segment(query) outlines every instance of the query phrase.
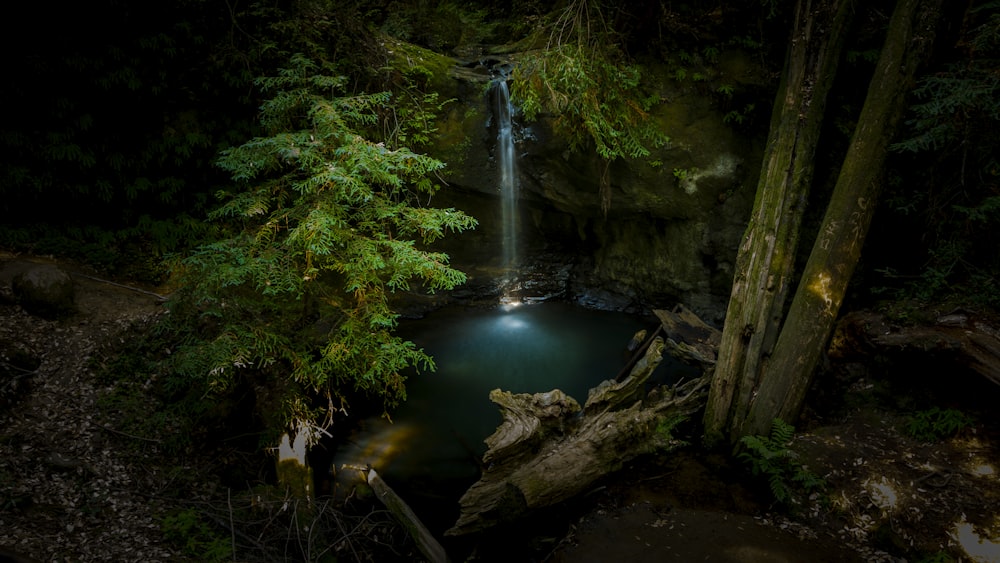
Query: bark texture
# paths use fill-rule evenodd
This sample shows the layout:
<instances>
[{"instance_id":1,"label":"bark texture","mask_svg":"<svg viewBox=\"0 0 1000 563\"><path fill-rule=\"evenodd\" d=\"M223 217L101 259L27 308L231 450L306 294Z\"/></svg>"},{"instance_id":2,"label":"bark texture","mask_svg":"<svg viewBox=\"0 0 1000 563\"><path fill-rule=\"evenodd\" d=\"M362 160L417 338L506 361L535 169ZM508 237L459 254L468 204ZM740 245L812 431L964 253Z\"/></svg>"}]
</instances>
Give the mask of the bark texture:
<instances>
[{"instance_id":1,"label":"bark texture","mask_svg":"<svg viewBox=\"0 0 1000 563\"><path fill-rule=\"evenodd\" d=\"M444 549L413 511L378 474L374 469L368 469L366 479L375 494L401 524L414 540L421 552L430 563L447 563L449 559Z\"/></svg>"},{"instance_id":2,"label":"bark texture","mask_svg":"<svg viewBox=\"0 0 1000 563\"><path fill-rule=\"evenodd\" d=\"M500 407L503 421L495 433L486 439L488 450L484 456L482 477L460 499L461 513L456 523L445 535L460 535L474 533L502 523L512 521L532 510L553 505L583 492L598 479L617 470L637 456L655 451L667 451L681 444L669 433L673 426L702 408L708 382L708 375L668 388L661 387L645 394L646 382L668 346L690 362L706 354L697 340L686 341L684 336L663 328L667 338L655 337L629 375L621 381L608 380L590 391L586 404L581 408L577 401L558 390L535 394L512 394L498 389L491 392L490 399ZM718 333L699 321L696 331L705 342L718 339Z\"/></svg>"},{"instance_id":3,"label":"bark texture","mask_svg":"<svg viewBox=\"0 0 1000 563\"><path fill-rule=\"evenodd\" d=\"M738 254L735 277L722 336L717 364L704 419L706 443L713 444L738 433L760 378L763 358L770 353L776 340L790 286L799 232L813 171L813 160L819 136L828 93L835 73L852 7L849 0L799 0L796 5L794 24L785 64L785 74L774 103L769 136L752 216Z\"/></svg>"},{"instance_id":4,"label":"bark texture","mask_svg":"<svg viewBox=\"0 0 1000 563\"><path fill-rule=\"evenodd\" d=\"M941 8L941 0L899 0L891 19L886 39L855 131L814 245L773 351L763 370L764 375L756 388L741 434L766 434L775 417L791 422L799 415L813 373L830 337L849 282L858 262L876 205L887 150L905 109L905 97L912 87L917 69L930 51Z\"/></svg>"}]
</instances>

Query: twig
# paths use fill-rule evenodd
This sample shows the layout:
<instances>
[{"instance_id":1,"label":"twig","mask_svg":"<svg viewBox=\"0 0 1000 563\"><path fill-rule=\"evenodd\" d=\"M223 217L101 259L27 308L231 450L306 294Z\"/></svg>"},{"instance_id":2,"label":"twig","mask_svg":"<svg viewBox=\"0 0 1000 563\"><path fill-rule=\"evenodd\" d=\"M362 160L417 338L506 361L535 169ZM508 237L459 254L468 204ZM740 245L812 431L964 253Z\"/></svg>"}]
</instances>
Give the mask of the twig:
<instances>
[{"instance_id":1,"label":"twig","mask_svg":"<svg viewBox=\"0 0 1000 563\"><path fill-rule=\"evenodd\" d=\"M0 361L0 366L9 369L15 370L21 372L21 375L14 376L15 378L24 377L29 375L33 375L37 374L40 368L36 368L35 370L30 370L26 369L5 361Z\"/></svg>"},{"instance_id":2,"label":"twig","mask_svg":"<svg viewBox=\"0 0 1000 563\"><path fill-rule=\"evenodd\" d=\"M931 471L931 472L915 480L914 483L919 483L926 480L928 485L939 488L947 486L952 478L956 474L952 472L944 473L937 471ZM936 476L944 479L940 483L929 481L929 479Z\"/></svg>"},{"instance_id":3,"label":"twig","mask_svg":"<svg viewBox=\"0 0 1000 563\"><path fill-rule=\"evenodd\" d=\"M643 478L636 481L640 483L645 482L656 480L669 476L674 472L669 470L669 472L654 476Z\"/></svg>"},{"instance_id":4,"label":"twig","mask_svg":"<svg viewBox=\"0 0 1000 563\"><path fill-rule=\"evenodd\" d=\"M40 368L30 371L12 364L5 362L0 362L0 366L9 369L16 370L22 372L8 378L8 379L0 389L0 393L6 393L9 389L13 389L19 380L31 376L35 375L39 372Z\"/></svg>"},{"instance_id":5,"label":"twig","mask_svg":"<svg viewBox=\"0 0 1000 563\"><path fill-rule=\"evenodd\" d=\"M166 296L153 292L139 288L115 282L76 272L70 272L74 275L78 276L102 283L126 289L155 297L160 301L164 301L168 300L168 296Z\"/></svg>"},{"instance_id":6,"label":"twig","mask_svg":"<svg viewBox=\"0 0 1000 563\"><path fill-rule=\"evenodd\" d=\"M233 523L233 512L231 498L231 489L227 486L227 503L229 514L232 556L235 562L237 552L236 547L236 542L235 527Z\"/></svg>"},{"instance_id":7,"label":"twig","mask_svg":"<svg viewBox=\"0 0 1000 563\"><path fill-rule=\"evenodd\" d=\"M96 422L94 424L107 431L113 433L123 436L143 441L160 444L163 442L159 439L149 438L134 435L117 430Z\"/></svg>"}]
</instances>

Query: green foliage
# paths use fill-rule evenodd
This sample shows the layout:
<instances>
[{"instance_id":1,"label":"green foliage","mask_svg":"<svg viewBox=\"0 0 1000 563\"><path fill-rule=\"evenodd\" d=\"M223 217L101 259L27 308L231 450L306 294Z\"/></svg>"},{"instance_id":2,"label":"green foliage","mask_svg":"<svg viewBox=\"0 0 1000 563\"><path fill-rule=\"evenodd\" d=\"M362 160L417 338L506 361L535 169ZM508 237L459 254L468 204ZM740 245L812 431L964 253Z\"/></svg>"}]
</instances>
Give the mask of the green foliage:
<instances>
[{"instance_id":1,"label":"green foliage","mask_svg":"<svg viewBox=\"0 0 1000 563\"><path fill-rule=\"evenodd\" d=\"M278 75L257 80L257 85L271 96L261 107L261 124L267 135L223 151L219 163L238 183L236 189L220 193L224 202L210 217L231 226L231 236L203 246L182 261L185 288L175 306L178 314L195 316L209 327L178 350L174 357L175 370L206 381L211 391L228 392L243 378L252 378L268 392L257 400L270 403L271 428L311 423L321 411L327 415L353 391L380 397L389 409L405 397L403 369L412 366L433 368L431 358L413 344L391 334L398 316L389 307L393 292L410 290L414 279L426 291L449 289L465 281L464 274L449 267L447 255L423 248L443 236L474 227L477 222L460 211L420 206L439 189L432 180L444 164L388 142L369 140L359 131L376 129L378 113L392 103L389 93L337 97L345 79L325 74L330 68L296 55ZM320 411L315 406L317 397L322 399Z\"/></svg>"},{"instance_id":2,"label":"green foliage","mask_svg":"<svg viewBox=\"0 0 1000 563\"><path fill-rule=\"evenodd\" d=\"M184 555L206 563L219 563L233 560L232 542L230 537L222 535L204 518L198 513L192 509L176 510L162 519L161 528L167 540L179 546Z\"/></svg>"},{"instance_id":3,"label":"green foliage","mask_svg":"<svg viewBox=\"0 0 1000 563\"><path fill-rule=\"evenodd\" d=\"M939 551L935 553L922 556L916 563L953 563L955 560L944 551Z\"/></svg>"},{"instance_id":4,"label":"green foliage","mask_svg":"<svg viewBox=\"0 0 1000 563\"><path fill-rule=\"evenodd\" d=\"M440 52L445 52L464 47L486 43L494 36L496 24L490 21L488 11L481 8L477 9L471 4L446 0L434 2L398 2L394 4L381 28L383 32L402 40L419 44Z\"/></svg>"},{"instance_id":5,"label":"green foliage","mask_svg":"<svg viewBox=\"0 0 1000 563\"><path fill-rule=\"evenodd\" d=\"M411 45L395 42L390 46L394 56L383 69L392 92L394 104L379 115L380 134L386 143L396 146L408 146L412 148L424 148L430 145L437 132L437 120L444 108L456 99L442 99L435 89L440 87L440 80L452 80L447 75L447 69L453 64L451 60Z\"/></svg>"},{"instance_id":6,"label":"green foliage","mask_svg":"<svg viewBox=\"0 0 1000 563\"><path fill-rule=\"evenodd\" d=\"M561 12L549 27L549 42L545 49L523 58L512 73L511 96L530 122L542 114L551 115L554 131L567 139L570 149L575 150L591 147L608 163L619 158L640 158L650 155L650 147L661 147L670 140L664 132L657 130L647 112L660 100L657 94L644 96L641 91L641 74L638 67L627 63L612 33L606 26L598 2L591 0L575 0ZM610 185L606 165L601 184L603 205L605 213L610 205Z\"/></svg>"},{"instance_id":7,"label":"green foliage","mask_svg":"<svg viewBox=\"0 0 1000 563\"><path fill-rule=\"evenodd\" d=\"M754 103L750 103L745 105L742 110L730 110L723 118L723 122L727 124L735 124L739 125L744 123L748 119L756 107Z\"/></svg>"},{"instance_id":8,"label":"green foliage","mask_svg":"<svg viewBox=\"0 0 1000 563\"><path fill-rule=\"evenodd\" d=\"M697 173L699 169L696 167L682 169L680 168L675 168L673 171L673 175L679 182L683 182L693 175Z\"/></svg>"},{"instance_id":9,"label":"green foliage","mask_svg":"<svg viewBox=\"0 0 1000 563\"><path fill-rule=\"evenodd\" d=\"M567 138L572 150L579 150L590 142L600 156L608 160L619 158L636 158L648 156L650 152L646 145L661 146L669 140L664 134L656 130L648 118L648 111L658 100L658 96L640 97L638 91L641 77L638 67L618 64L607 54L594 56L579 45L563 45L545 51L522 62L514 71L512 92L527 120L535 120L542 112L553 115L555 129Z\"/></svg>"},{"instance_id":10,"label":"green foliage","mask_svg":"<svg viewBox=\"0 0 1000 563\"><path fill-rule=\"evenodd\" d=\"M880 54L879 49L868 49L863 51L853 50L848 50L845 57L848 63L854 64L859 61L863 61L869 64L874 65L878 61Z\"/></svg>"},{"instance_id":11,"label":"green foliage","mask_svg":"<svg viewBox=\"0 0 1000 563\"><path fill-rule=\"evenodd\" d=\"M709 64L716 64L720 53L718 48L714 46L706 46L702 51L703 56Z\"/></svg>"},{"instance_id":12,"label":"green foliage","mask_svg":"<svg viewBox=\"0 0 1000 563\"><path fill-rule=\"evenodd\" d=\"M665 417L658 420L654 433L654 442L659 447L666 449L674 449L680 442L673 434L674 430L680 425L687 421L687 417L683 415L676 415L671 417Z\"/></svg>"},{"instance_id":13,"label":"green foliage","mask_svg":"<svg viewBox=\"0 0 1000 563\"><path fill-rule=\"evenodd\" d=\"M906 433L917 440L924 442L934 442L951 437L960 431L972 425L974 421L971 417L956 409L942 409L937 406L926 410L917 412L909 417L905 425Z\"/></svg>"},{"instance_id":14,"label":"green foliage","mask_svg":"<svg viewBox=\"0 0 1000 563\"><path fill-rule=\"evenodd\" d=\"M42 208L49 217L66 208L72 221L90 211L90 223L128 224L139 212L164 217L163 208L175 210L180 204L197 213L192 195L205 189L204 174L218 148L220 137L245 125L240 103L244 101L248 77L213 71L225 49L214 50L225 30L214 27L214 6L205 2L190 2L170 9L152 4L136 10L124 10L115 2L108 0L89 3L86 7L65 6L36 17L25 15L25 37L55 32L62 40L39 45L31 54L12 58L10 71L20 77L18 87L4 90L4 106L18 108L0 127L0 148L8 165L0 168L0 207L26 223L35 218L26 215ZM96 25L80 26L78 16L89 18ZM218 111L223 96L227 111ZM42 205L57 198L61 205ZM33 25L45 26L45 30L30 30Z\"/></svg>"},{"instance_id":15,"label":"green foliage","mask_svg":"<svg viewBox=\"0 0 1000 563\"><path fill-rule=\"evenodd\" d=\"M745 436L740 441L743 448L736 456L748 465L753 475L765 478L775 500L782 504L794 503L798 492L807 493L824 489L826 483L797 462L797 455L790 447L794 434L794 427L777 418L773 420L770 436Z\"/></svg>"},{"instance_id":16,"label":"green foliage","mask_svg":"<svg viewBox=\"0 0 1000 563\"><path fill-rule=\"evenodd\" d=\"M970 10L951 62L934 69L919 80L914 91L905 136L892 146L905 166L919 160L920 176L893 185L886 199L891 209L910 224L900 230L923 232L929 249L922 257L923 264L893 269L899 297L914 297L922 300L959 299L993 307L1000 307L1000 297L995 290L1000 261L992 235L1000 226L1000 133L1000 77L996 72L1000 59L1000 6L995 2L976 2Z\"/></svg>"}]
</instances>

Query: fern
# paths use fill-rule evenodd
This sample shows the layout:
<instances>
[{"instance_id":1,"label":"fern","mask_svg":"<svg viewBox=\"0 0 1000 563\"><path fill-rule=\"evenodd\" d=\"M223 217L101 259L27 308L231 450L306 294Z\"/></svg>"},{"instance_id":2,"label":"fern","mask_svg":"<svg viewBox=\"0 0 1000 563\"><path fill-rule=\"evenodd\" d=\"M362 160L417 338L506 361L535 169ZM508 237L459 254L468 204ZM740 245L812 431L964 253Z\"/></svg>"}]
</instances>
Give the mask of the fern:
<instances>
[{"instance_id":1,"label":"fern","mask_svg":"<svg viewBox=\"0 0 1000 563\"><path fill-rule=\"evenodd\" d=\"M770 436L751 435L741 438L740 442L743 447L736 457L746 463L754 476L764 478L774 499L781 504L795 503L797 493L802 492L806 493L824 488L825 482L810 472L797 461L797 455L790 447L794 434L794 427L779 419L773 419Z\"/></svg>"},{"instance_id":2,"label":"fern","mask_svg":"<svg viewBox=\"0 0 1000 563\"><path fill-rule=\"evenodd\" d=\"M906 432L915 439L925 442L934 442L953 436L960 431L968 427L974 422L972 418L955 409L942 409L938 407L933 407L927 410L917 412L908 419L905 425Z\"/></svg>"}]
</instances>

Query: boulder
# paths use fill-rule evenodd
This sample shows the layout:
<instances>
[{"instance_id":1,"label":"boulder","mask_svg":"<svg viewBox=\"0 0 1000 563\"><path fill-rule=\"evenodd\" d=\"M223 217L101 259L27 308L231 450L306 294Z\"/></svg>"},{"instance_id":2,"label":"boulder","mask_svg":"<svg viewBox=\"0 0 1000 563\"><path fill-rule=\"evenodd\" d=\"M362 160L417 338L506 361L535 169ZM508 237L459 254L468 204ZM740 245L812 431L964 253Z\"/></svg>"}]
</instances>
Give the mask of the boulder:
<instances>
[{"instance_id":1,"label":"boulder","mask_svg":"<svg viewBox=\"0 0 1000 563\"><path fill-rule=\"evenodd\" d=\"M11 289L15 299L28 313L50 319L68 315L75 312L75 290L73 281L70 275L55 264L36 264L13 277Z\"/></svg>"}]
</instances>

